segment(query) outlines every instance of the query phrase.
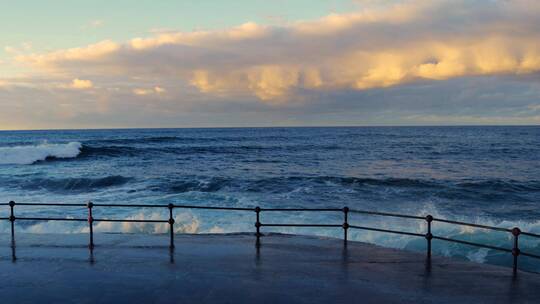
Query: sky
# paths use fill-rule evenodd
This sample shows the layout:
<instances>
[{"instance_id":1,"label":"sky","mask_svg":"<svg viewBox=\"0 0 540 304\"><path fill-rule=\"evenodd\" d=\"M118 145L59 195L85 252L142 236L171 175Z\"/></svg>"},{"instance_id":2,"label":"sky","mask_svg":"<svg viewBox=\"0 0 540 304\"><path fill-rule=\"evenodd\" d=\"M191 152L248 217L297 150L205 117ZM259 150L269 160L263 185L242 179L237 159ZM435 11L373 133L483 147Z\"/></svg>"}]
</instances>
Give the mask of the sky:
<instances>
[{"instance_id":1,"label":"sky","mask_svg":"<svg viewBox=\"0 0 540 304\"><path fill-rule=\"evenodd\" d=\"M540 125L540 0L388 0L164 1L66 1L6 1L0 1L0 130L39 129L163 127L325 126L356 125Z\"/></svg>"}]
</instances>

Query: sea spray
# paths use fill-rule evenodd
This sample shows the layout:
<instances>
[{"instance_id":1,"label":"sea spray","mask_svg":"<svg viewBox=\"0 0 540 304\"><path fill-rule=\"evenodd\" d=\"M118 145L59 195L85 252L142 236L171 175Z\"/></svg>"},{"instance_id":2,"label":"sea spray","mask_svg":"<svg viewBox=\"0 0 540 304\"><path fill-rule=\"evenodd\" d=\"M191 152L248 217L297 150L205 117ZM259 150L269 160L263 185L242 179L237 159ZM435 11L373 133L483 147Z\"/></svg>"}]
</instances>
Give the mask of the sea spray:
<instances>
[{"instance_id":1,"label":"sea spray","mask_svg":"<svg viewBox=\"0 0 540 304\"><path fill-rule=\"evenodd\" d=\"M25 165L32 164L39 161L43 161L49 158L73 158L78 156L83 145L79 142L71 142L64 144L52 144L46 143L38 145L15 146L7 147L0 147L0 165L7 165L11 164L16 165Z\"/></svg>"}]
</instances>

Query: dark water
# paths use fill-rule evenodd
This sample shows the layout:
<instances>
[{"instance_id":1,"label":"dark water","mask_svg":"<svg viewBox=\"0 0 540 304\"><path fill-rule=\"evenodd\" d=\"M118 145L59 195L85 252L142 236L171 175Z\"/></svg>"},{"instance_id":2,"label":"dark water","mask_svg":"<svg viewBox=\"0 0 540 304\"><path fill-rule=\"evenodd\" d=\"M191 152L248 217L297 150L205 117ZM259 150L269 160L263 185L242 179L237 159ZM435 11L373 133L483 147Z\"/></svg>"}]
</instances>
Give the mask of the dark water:
<instances>
[{"instance_id":1,"label":"dark water","mask_svg":"<svg viewBox=\"0 0 540 304\"><path fill-rule=\"evenodd\" d=\"M251 207L343 207L436 216L504 227L518 226L532 232L540 233L540 127L346 127L340 128L170 129L69 131L0 132L0 201L81 203L91 200L97 203L175 203ZM178 229L185 232L228 232L253 230L253 214L194 211L179 211L177 217ZM503 233L458 228L437 223L433 231L446 236L510 247L510 237ZM486 250L436 242L434 246L437 253L502 264L509 262L507 255ZM352 233L352 238L388 246L422 250L426 241L371 232L358 231ZM425 232L425 223L355 215L352 220L358 224ZM263 222L342 222L341 214L267 214ZM36 232L73 232L86 230L85 225L28 222L18 228ZM106 217L158 218L165 215L157 210L95 210ZM159 232L167 230L163 225L99 225L98 230ZM19 207L19 214L63 215L78 216L86 212L77 208L61 211L43 208ZM339 230L290 228L277 231L342 236ZM523 244L533 252L540 251L538 242L524 239Z\"/></svg>"}]
</instances>

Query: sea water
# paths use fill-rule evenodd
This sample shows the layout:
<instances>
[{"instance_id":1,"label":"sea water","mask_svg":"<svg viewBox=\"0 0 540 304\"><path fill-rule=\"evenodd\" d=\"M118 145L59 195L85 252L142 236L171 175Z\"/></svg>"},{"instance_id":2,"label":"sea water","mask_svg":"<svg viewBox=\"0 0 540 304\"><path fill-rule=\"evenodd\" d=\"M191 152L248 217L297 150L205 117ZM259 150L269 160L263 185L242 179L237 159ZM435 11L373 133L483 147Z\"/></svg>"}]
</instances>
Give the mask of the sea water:
<instances>
[{"instance_id":1,"label":"sea water","mask_svg":"<svg viewBox=\"0 0 540 304\"><path fill-rule=\"evenodd\" d=\"M437 217L508 228L517 226L526 231L540 234L540 127L377 127L158 129L102 130L0 131L0 201L6 203L12 200L22 203L79 203L144 204L184 204L206 206L304 208L343 208L401 213L424 216L430 214ZM254 231L255 213L194 210L175 210L177 233L221 233ZM437 235L511 248L511 236L507 233L449 225L435 222L432 231ZM433 251L438 254L510 266L511 256L505 253L434 240ZM350 239L369 242L384 246L423 251L425 247L425 239L351 229ZM422 221L350 214L350 224L425 233L426 223ZM263 223L311 223L342 224L342 213L266 213L260 217ZM95 218L167 219L167 210L133 208L95 208ZM19 221L17 230L38 233L50 232L65 233L87 232L87 223ZM86 208L17 207L16 216L54 216L86 218ZM159 233L168 231L168 224L128 224L99 222L95 224L95 231ZM264 228L263 233L268 231L342 237L343 231L338 228ZM523 236L520 241L523 251L540 254L540 241ZM521 266L540 270L539 263L528 258L522 258ZM0 232L9 232L9 222L1 221ZM0 207L0 217L9 216L9 207Z\"/></svg>"}]
</instances>

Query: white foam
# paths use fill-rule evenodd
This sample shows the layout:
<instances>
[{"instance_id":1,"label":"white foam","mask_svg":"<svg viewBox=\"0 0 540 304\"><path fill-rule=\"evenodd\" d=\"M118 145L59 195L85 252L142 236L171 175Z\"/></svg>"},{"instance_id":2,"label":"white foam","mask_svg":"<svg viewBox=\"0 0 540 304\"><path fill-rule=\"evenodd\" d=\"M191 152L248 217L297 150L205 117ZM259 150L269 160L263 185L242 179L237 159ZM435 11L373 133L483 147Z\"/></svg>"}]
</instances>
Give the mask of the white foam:
<instances>
[{"instance_id":1,"label":"white foam","mask_svg":"<svg viewBox=\"0 0 540 304\"><path fill-rule=\"evenodd\" d=\"M94 225L94 232L138 233L147 234L161 234L169 232L169 223L149 223L145 222L135 223L111 222L96 222ZM75 223L52 221L43 221L16 227L18 232L39 234L46 233L88 233L89 229L86 223ZM174 227L174 233L187 233L191 234L200 233L206 231L200 231L200 223L197 217L189 212L185 212L174 215L175 224ZM133 220L160 220L167 219L165 214L157 212L140 212L124 218L126 219ZM10 225L8 221L0 221L0 233L8 233L10 230Z\"/></svg>"},{"instance_id":2,"label":"white foam","mask_svg":"<svg viewBox=\"0 0 540 304\"><path fill-rule=\"evenodd\" d=\"M481 249L474 251L468 252L466 256L469 260L475 262L480 263L484 263L486 262L486 258L488 254L489 250L484 248L481 248Z\"/></svg>"},{"instance_id":3,"label":"white foam","mask_svg":"<svg viewBox=\"0 0 540 304\"><path fill-rule=\"evenodd\" d=\"M18 146L10 147L0 147L0 165L15 164L19 165L32 164L38 161L44 160L48 157L65 158L75 158L80 152L83 145L79 142L71 142L66 144L48 144L48 143L37 145Z\"/></svg>"}]
</instances>

